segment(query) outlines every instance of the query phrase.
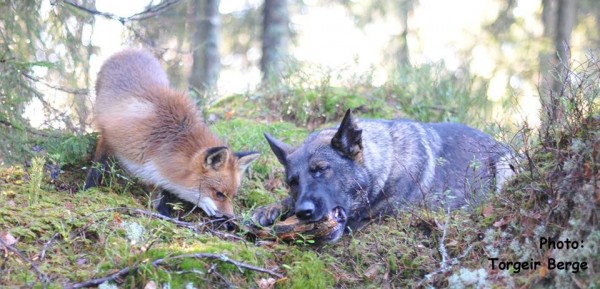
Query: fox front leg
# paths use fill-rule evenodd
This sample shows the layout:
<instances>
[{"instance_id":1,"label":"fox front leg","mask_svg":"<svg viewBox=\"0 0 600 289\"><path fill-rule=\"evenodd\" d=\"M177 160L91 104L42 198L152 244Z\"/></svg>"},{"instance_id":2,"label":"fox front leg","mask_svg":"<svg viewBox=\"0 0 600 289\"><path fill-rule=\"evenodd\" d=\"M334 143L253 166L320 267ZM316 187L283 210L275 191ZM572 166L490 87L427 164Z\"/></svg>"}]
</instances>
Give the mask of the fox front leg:
<instances>
[{"instance_id":1,"label":"fox front leg","mask_svg":"<svg viewBox=\"0 0 600 289\"><path fill-rule=\"evenodd\" d=\"M84 185L83 190L86 190L90 188L99 186L102 182L105 171L109 165L109 156L107 146L104 139L101 135L97 142L96 150L93 159L93 165L89 168L86 179Z\"/></svg>"}]
</instances>

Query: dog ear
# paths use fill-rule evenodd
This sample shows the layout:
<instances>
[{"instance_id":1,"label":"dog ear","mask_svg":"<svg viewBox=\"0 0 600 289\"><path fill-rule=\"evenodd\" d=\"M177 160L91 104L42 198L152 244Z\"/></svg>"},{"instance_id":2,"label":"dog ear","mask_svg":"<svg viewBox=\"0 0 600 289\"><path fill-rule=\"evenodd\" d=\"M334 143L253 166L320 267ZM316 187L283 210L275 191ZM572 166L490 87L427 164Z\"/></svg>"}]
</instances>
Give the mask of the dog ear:
<instances>
[{"instance_id":1,"label":"dog ear","mask_svg":"<svg viewBox=\"0 0 600 289\"><path fill-rule=\"evenodd\" d=\"M358 128L358 127L353 119L352 114L350 109L348 109L340 125L338 130L332 139L331 142L332 147L341 153L345 156L355 160L359 157L363 147L362 142L362 130Z\"/></svg>"},{"instance_id":2,"label":"dog ear","mask_svg":"<svg viewBox=\"0 0 600 289\"><path fill-rule=\"evenodd\" d=\"M268 142L272 150L277 157L280 163L284 165L285 166L287 162L287 155L293 151L292 147L286 144L285 143L274 138L267 133L264 134L264 135Z\"/></svg>"}]
</instances>

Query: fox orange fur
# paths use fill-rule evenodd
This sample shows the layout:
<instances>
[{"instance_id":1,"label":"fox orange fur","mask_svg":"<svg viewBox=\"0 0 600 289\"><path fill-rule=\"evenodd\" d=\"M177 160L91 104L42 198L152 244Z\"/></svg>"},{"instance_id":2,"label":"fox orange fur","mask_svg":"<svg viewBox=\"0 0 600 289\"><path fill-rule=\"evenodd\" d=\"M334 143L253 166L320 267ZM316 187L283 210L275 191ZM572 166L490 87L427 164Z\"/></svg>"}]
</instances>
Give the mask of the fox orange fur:
<instances>
[{"instance_id":1,"label":"fox orange fur","mask_svg":"<svg viewBox=\"0 0 600 289\"><path fill-rule=\"evenodd\" d=\"M233 215L232 201L236 194L245 170L260 155L254 152L234 153L203 123L194 102L186 94L170 88L168 79L158 60L146 50L129 49L115 54L104 63L98 75L96 85L96 98L94 110L94 121L100 133L94 160L105 166L109 156L115 157L127 171L145 183L169 191L172 195L196 205L204 210L209 216ZM98 185L102 179L102 172L97 166L89 171L84 189Z\"/></svg>"}]
</instances>

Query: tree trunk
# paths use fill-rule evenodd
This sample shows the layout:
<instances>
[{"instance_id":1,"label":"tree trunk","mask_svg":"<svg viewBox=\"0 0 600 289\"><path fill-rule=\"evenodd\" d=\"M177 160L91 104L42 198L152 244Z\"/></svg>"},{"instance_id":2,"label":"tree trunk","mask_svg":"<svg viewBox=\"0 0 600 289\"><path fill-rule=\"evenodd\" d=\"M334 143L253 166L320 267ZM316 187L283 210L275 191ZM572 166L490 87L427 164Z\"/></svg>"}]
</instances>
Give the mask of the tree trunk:
<instances>
[{"instance_id":1,"label":"tree trunk","mask_svg":"<svg viewBox=\"0 0 600 289\"><path fill-rule=\"evenodd\" d=\"M274 79L282 70L283 66L282 62L287 52L289 33L289 17L287 0L265 0L264 4L263 17L262 46L261 70L263 75L263 81Z\"/></svg>"},{"instance_id":2,"label":"tree trunk","mask_svg":"<svg viewBox=\"0 0 600 289\"><path fill-rule=\"evenodd\" d=\"M192 70L190 78L190 85L202 92L213 89L218 79L220 69L219 38L220 19L219 8L220 0L202 0L200 1L192 1L192 5L194 12L194 21L196 28L192 38L193 60Z\"/></svg>"},{"instance_id":3,"label":"tree trunk","mask_svg":"<svg viewBox=\"0 0 600 289\"><path fill-rule=\"evenodd\" d=\"M554 39L556 26L557 10L557 4L558 0L542 0L542 13L541 18L543 26L543 36L547 39ZM542 52L539 57L540 64L540 70L543 76L548 76L549 71L550 73L555 66L554 55L557 53L551 52Z\"/></svg>"},{"instance_id":4,"label":"tree trunk","mask_svg":"<svg viewBox=\"0 0 600 289\"><path fill-rule=\"evenodd\" d=\"M540 60L540 68L543 73L547 73L546 77L549 90L546 99L542 99L546 115L545 126L547 127L562 119L564 113L563 109L560 105L560 98L564 95L563 85L568 76L570 57L570 52L569 45L572 31L576 21L576 15L577 0L543 0L542 21L544 25L544 36L552 39L553 45L553 50L552 55L541 55Z\"/></svg>"},{"instance_id":5,"label":"tree trunk","mask_svg":"<svg viewBox=\"0 0 600 289\"><path fill-rule=\"evenodd\" d=\"M402 67L403 66L410 66L410 56L407 39L408 33L408 18L409 14L412 10L414 5L413 0L402 0L400 4L399 14L399 18L402 25L402 31L400 35L400 42L399 47L397 53L397 57L398 65Z\"/></svg>"},{"instance_id":6,"label":"tree trunk","mask_svg":"<svg viewBox=\"0 0 600 289\"><path fill-rule=\"evenodd\" d=\"M562 61L564 63L568 63L570 59L569 58L568 47L567 47L570 42L571 34L575 23L576 17L576 4L577 0L558 0L557 14L555 42L555 49L558 53L558 61Z\"/></svg>"},{"instance_id":7,"label":"tree trunk","mask_svg":"<svg viewBox=\"0 0 600 289\"><path fill-rule=\"evenodd\" d=\"M552 98L551 104L553 109L550 113L549 117L554 120L562 118L564 112L560 104L559 98L564 94L563 87L568 75L570 59L570 50L569 46L572 30L575 23L576 13L576 0L558 0L556 14L556 22L554 44L555 55L553 64L556 70L556 77L553 79L552 90L556 96Z\"/></svg>"}]
</instances>

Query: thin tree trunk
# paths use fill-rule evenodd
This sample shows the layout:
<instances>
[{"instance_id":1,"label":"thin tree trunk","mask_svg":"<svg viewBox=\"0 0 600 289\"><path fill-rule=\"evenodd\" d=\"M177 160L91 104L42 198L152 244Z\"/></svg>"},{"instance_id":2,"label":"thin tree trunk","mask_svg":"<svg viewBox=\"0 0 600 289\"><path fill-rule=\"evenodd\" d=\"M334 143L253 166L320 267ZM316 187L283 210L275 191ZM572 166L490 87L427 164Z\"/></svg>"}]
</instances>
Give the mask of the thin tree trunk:
<instances>
[{"instance_id":1,"label":"thin tree trunk","mask_svg":"<svg viewBox=\"0 0 600 289\"><path fill-rule=\"evenodd\" d=\"M400 44L397 53L397 61L400 66L410 66L410 56L407 39L409 27L408 29L408 17L413 8L413 0L403 0L400 4L399 18L402 25L402 31L400 35Z\"/></svg>"},{"instance_id":2,"label":"thin tree trunk","mask_svg":"<svg viewBox=\"0 0 600 289\"><path fill-rule=\"evenodd\" d=\"M569 45L572 31L576 21L577 0L543 0L542 20L544 27L544 36L551 39L553 43L553 50L551 54L542 54L540 57L540 67L542 72L546 77L548 91L545 98L542 101L546 115L543 125L547 128L559 121L563 118L564 112L559 99L564 96L563 85L567 79L570 60L570 52Z\"/></svg>"},{"instance_id":3,"label":"thin tree trunk","mask_svg":"<svg viewBox=\"0 0 600 289\"><path fill-rule=\"evenodd\" d=\"M558 0L557 14L556 29L555 28L556 34L554 44L555 42L555 49L558 53L558 60L563 62L568 63L570 55L566 46L570 43L571 35L575 23L576 17L576 6L577 0Z\"/></svg>"},{"instance_id":4,"label":"thin tree trunk","mask_svg":"<svg viewBox=\"0 0 600 289\"><path fill-rule=\"evenodd\" d=\"M196 28L192 38L193 56L193 61L192 70L190 78L190 85L202 92L212 89L216 84L219 75L220 69L219 38L220 21L219 6L220 0L203 0L199 1L192 1L191 7L194 7L194 19L196 24Z\"/></svg>"},{"instance_id":5,"label":"thin tree trunk","mask_svg":"<svg viewBox=\"0 0 600 289\"><path fill-rule=\"evenodd\" d=\"M556 95L551 100L551 109L549 117L554 120L558 120L562 119L564 112L559 99L565 92L562 91L564 83L567 79L570 60L570 50L569 45L573 28L575 23L576 13L576 0L558 0L556 12L556 22L554 42L555 53L554 66L556 70L556 76L553 80L552 87L552 93Z\"/></svg>"},{"instance_id":6,"label":"thin tree trunk","mask_svg":"<svg viewBox=\"0 0 600 289\"><path fill-rule=\"evenodd\" d=\"M542 0L542 13L541 18L543 25L543 36L548 39L554 39L555 35L557 12L556 14L558 0ZM554 64L554 57L555 53L551 52L548 53L544 52L539 55L540 66L540 70L543 75L547 75L553 68Z\"/></svg>"},{"instance_id":7,"label":"thin tree trunk","mask_svg":"<svg viewBox=\"0 0 600 289\"><path fill-rule=\"evenodd\" d=\"M263 81L268 80L280 73L283 67L283 60L287 52L289 33L289 17L287 0L265 0L264 4L263 17L262 48L261 70L263 74Z\"/></svg>"}]
</instances>

